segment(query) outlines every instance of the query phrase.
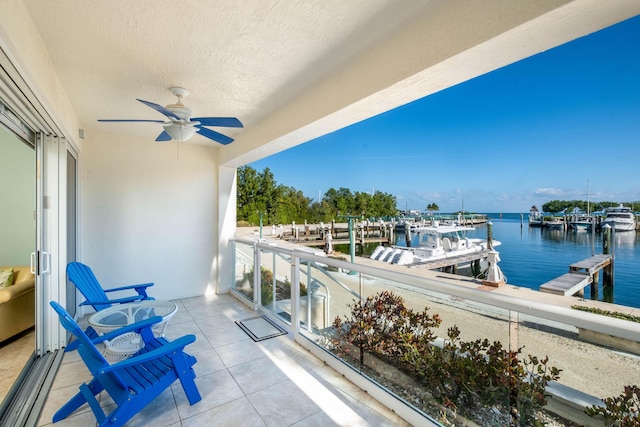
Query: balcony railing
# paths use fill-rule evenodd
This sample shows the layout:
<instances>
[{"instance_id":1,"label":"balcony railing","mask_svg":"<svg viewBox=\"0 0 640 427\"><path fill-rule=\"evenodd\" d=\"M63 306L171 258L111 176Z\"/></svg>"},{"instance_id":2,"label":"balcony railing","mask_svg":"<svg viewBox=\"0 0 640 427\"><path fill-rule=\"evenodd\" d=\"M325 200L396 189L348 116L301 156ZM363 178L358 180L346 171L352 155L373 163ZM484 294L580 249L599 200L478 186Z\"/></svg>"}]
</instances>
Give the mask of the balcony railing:
<instances>
[{"instance_id":1,"label":"balcony railing","mask_svg":"<svg viewBox=\"0 0 640 427\"><path fill-rule=\"evenodd\" d=\"M445 425L452 412L447 408L446 399L434 399L434 389L425 388L411 373L390 364L388 358L378 358L369 354L363 359L346 356L330 345L331 338L335 337L334 318L349 319L357 302L387 291L403 298L406 308L421 313L428 306L428 313L441 319L441 325L433 331L437 337L432 344L441 347L450 341L446 332L455 326L459 329L461 341L499 343L505 350L517 353L520 360L527 361L530 355L542 360L548 356L547 366L561 369L559 378L549 383L545 391L550 395L545 411L559 415L581 425L601 425L601 421L593 419L584 414L584 407L599 403L601 398L620 395L626 385L638 384L640 377L639 358L633 350L640 340L640 323L575 310L566 307L502 295L464 285L464 281L440 280L331 258L308 250L286 249L264 242L237 239L233 247L235 267L233 292L253 307L269 313L289 325L295 340L412 424ZM497 398L491 408L479 408L475 422L484 425L498 425L503 422L496 408L509 408L511 396L507 385L495 386ZM606 339L606 345L595 343L600 338ZM535 371L531 379L544 373ZM465 425L458 419L456 425Z\"/></svg>"}]
</instances>

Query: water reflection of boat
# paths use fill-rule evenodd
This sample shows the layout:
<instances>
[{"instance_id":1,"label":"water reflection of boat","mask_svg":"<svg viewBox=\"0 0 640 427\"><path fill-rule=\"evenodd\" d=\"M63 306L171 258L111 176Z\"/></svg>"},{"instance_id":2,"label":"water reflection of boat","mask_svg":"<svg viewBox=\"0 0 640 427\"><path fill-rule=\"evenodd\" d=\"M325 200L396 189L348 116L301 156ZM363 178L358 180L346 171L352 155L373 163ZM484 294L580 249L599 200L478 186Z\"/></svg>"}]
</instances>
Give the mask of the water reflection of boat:
<instances>
[{"instance_id":1,"label":"water reflection of boat","mask_svg":"<svg viewBox=\"0 0 640 427\"><path fill-rule=\"evenodd\" d=\"M602 226L609 225L616 231L627 231L636 230L636 220L635 215L630 208L620 204L618 207L606 208L606 215L602 223Z\"/></svg>"},{"instance_id":2,"label":"water reflection of boat","mask_svg":"<svg viewBox=\"0 0 640 427\"><path fill-rule=\"evenodd\" d=\"M615 247L631 247L635 245L637 237L637 232L634 230L622 233L616 233L614 237L614 243Z\"/></svg>"},{"instance_id":3,"label":"water reflection of boat","mask_svg":"<svg viewBox=\"0 0 640 427\"><path fill-rule=\"evenodd\" d=\"M486 239L465 237L464 232L476 230L472 227L453 225L443 225L435 221L433 226L411 227L411 233L418 237L418 244L414 247L404 247L396 246L386 247L381 245L376 248L370 257L372 259L400 265L406 265L431 261L435 261L483 251L488 248ZM502 243L492 239L492 246L497 246Z\"/></svg>"}]
</instances>

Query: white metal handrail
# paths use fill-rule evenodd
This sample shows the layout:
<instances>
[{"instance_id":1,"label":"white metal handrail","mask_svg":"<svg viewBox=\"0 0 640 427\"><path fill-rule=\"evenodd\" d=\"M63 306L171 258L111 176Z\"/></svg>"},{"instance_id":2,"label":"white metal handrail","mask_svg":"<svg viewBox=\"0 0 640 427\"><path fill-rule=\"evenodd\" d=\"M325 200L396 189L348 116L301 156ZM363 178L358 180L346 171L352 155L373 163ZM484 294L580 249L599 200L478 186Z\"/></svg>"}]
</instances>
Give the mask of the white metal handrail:
<instances>
[{"instance_id":1,"label":"white metal handrail","mask_svg":"<svg viewBox=\"0 0 640 427\"><path fill-rule=\"evenodd\" d=\"M500 295L493 293L461 286L429 278L425 278L403 273L351 262L315 255L309 251L284 248L263 242L257 242L249 240L237 239L236 241L247 244L254 244L260 249L287 254L292 257L317 262L367 275L397 282L423 289L466 299L498 308L512 311L554 321L633 341L640 341L640 323L625 320L576 310L566 307L504 295Z\"/></svg>"}]
</instances>

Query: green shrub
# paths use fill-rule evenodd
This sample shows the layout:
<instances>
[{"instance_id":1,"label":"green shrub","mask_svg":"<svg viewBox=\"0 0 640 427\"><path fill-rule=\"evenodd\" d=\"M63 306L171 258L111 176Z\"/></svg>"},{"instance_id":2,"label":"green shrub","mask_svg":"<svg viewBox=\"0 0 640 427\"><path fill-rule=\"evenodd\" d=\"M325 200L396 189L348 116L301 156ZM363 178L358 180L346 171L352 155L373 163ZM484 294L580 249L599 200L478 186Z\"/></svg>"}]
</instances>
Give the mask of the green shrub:
<instances>
[{"instance_id":1,"label":"green shrub","mask_svg":"<svg viewBox=\"0 0 640 427\"><path fill-rule=\"evenodd\" d=\"M634 385L624 386L624 392L616 397L611 397L603 399L605 406L603 407L596 405L586 408L585 412L592 417L602 416L606 426L635 427L640 426L640 387Z\"/></svg>"},{"instance_id":2,"label":"green shrub","mask_svg":"<svg viewBox=\"0 0 640 427\"><path fill-rule=\"evenodd\" d=\"M616 318L633 322L640 323L640 316L636 316L629 314L595 308L576 305L572 305L571 308L578 310L592 313Z\"/></svg>"},{"instance_id":3,"label":"green shrub","mask_svg":"<svg viewBox=\"0 0 640 427\"><path fill-rule=\"evenodd\" d=\"M484 407L494 407L508 408L513 425L537 425L536 414L546 403L545 389L549 381L558 379L560 370L548 365L548 358L540 359L531 355L521 361L522 348L514 351L505 350L500 342L491 343L486 339L465 342L460 339L460 332L457 326L448 329L446 342L441 346L434 345L435 335L432 329L440 326L441 320L437 314L429 315L427 308L417 313L405 306L402 298L386 290L363 301L357 301L350 305L351 313L343 319L337 317L334 322L335 334L329 338L330 347L340 358L355 361L362 370L365 364L365 354L370 354L388 361L401 370L412 375L441 404L454 410L460 408L467 412Z\"/></svg>"},{"instance_id":4,"label":"green shrub","mask_svg":"<svg viewBox=\"0 0 640 427\"><path fill-rule=\"evenodd\" d=\"M406 354L418 354L426 350L435 337L430 329L440 326L441 320L437 315L431 316L427 313L427 309L419 313L414 312L406 307L402 298L388 291L384 291L361 301L357 301L350 305L351 311L351 317L344 320L336 317L333 325L338 332L331 341L332 346L339 355L357 360L361 368L364 364L364 353L370 353L386 359L402 360ZM358 355L352 355L352 346L358 350Z\"/></svg>"}]
</instances>

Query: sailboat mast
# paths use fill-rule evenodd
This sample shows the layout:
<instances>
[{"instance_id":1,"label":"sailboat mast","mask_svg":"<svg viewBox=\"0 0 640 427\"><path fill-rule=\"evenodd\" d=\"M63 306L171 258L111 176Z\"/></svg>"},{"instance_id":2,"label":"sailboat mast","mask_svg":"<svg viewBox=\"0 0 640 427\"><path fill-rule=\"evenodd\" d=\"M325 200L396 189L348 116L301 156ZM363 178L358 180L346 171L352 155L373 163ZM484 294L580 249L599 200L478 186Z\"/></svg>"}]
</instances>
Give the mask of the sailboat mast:
<instances>
[{"instance_id":1,"label":"sailboat mast","mask_svg":"<svg viewBox=\"0 0 640 427\"><path fill-rule=\"evenodd\" d=\"M589 179L587 179L587 215L590 215L590 207L589 190Z\"/></svg>"}]
</instances>

